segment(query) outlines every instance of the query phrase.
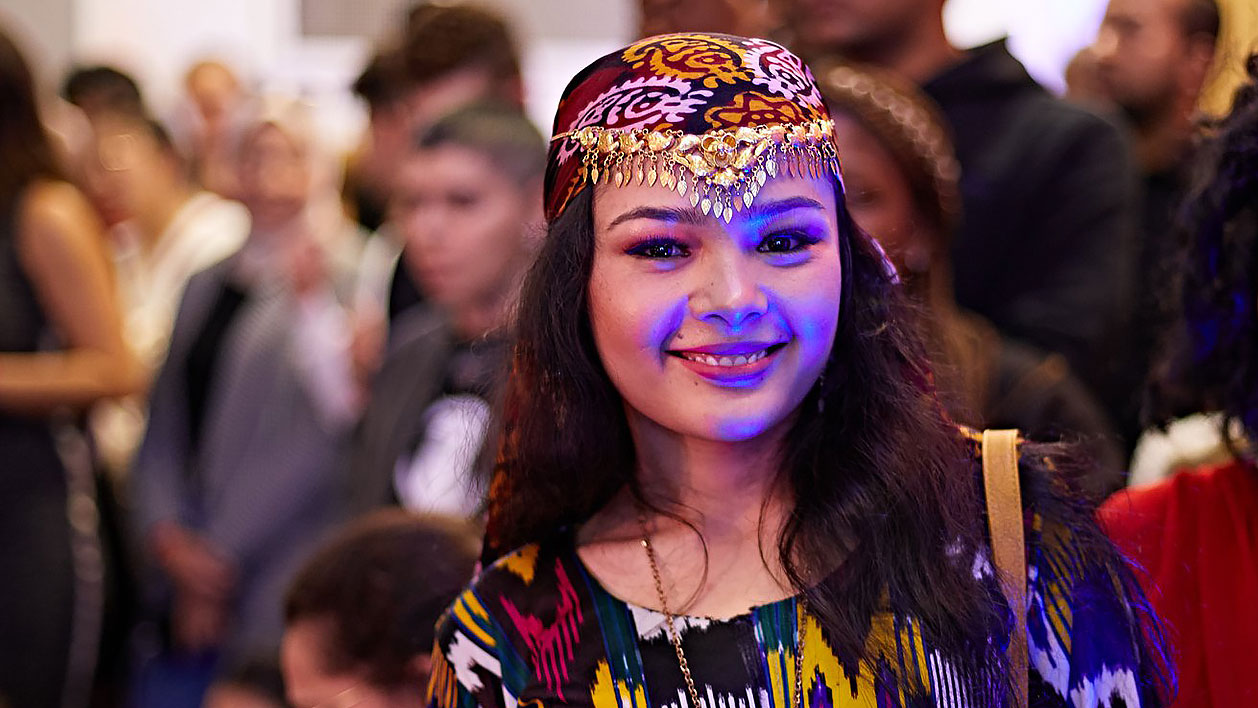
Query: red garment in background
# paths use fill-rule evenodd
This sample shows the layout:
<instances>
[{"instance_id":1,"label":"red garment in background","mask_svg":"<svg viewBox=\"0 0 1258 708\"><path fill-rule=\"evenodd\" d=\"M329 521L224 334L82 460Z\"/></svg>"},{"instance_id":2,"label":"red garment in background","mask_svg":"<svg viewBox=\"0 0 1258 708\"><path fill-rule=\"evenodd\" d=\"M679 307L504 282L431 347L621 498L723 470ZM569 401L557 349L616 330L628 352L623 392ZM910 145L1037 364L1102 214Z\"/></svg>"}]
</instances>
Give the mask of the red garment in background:
<instances>
[{"instance_id":1,"label":"red garment in background","mask_svg":"<svg viewBox=\"0 0 1258 708\"><path fill-rule=\"evenodd\" d=\"M1180 684L1175 708L1258 706L1258 471L1250 463L1234 462L1182 472L1155 486L1121 492L1111 497L1099 511L1101 523L1120 548L1138 565L1137 572L1156 613L1163 621Z\"/></svg>"}]
</instances>

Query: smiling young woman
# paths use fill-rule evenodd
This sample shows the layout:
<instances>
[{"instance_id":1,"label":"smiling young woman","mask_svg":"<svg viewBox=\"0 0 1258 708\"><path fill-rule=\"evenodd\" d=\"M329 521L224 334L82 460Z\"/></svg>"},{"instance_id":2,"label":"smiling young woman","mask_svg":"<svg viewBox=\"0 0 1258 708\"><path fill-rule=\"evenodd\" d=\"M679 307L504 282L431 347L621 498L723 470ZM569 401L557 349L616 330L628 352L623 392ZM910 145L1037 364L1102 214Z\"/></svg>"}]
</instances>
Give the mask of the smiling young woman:
<instances>
[{"instance_id":1,"label":"smiling young woman","mask_svg":"<svg viewBox=\"0 0 1258 708\"><path fill-rule=\"evenodd\" d=\"M574 79L559 106L546 181L547 237L524 287L490 512L487 556L496 559L450 609L439 628L430 695L433 708L583 705L601 708L782 708L850 705L981 706L1012 704L1018 680L1005 657L1016 622L991 566L976 440L949 420L933 393L930 367L888 260L847 214L829 115L808 69L791 53L767 41L694 34L648 38L598 60ZM1140 624L1142 601L1123 564L1069 489L1065 474L1077 463L1064 448L1025 443L1021 467L1028 568L1026 616L1032 706L1155 705L1156 670Z\"/></svg>"}]
</instances>

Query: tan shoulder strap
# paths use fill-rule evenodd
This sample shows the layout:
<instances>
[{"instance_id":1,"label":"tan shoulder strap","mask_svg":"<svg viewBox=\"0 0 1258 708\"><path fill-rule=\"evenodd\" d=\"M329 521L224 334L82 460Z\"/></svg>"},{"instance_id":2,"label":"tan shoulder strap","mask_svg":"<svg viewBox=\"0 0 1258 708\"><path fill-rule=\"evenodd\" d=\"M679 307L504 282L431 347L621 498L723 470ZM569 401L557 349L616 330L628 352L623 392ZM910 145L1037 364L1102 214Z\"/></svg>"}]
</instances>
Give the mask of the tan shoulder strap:
<instances>
[{"instance_id":1,"label":"tan shoulder strap","mask_svg":"<svg viewBox=\"0 0 1258 708\"><path fill-rule=\"evenodd\" d=\"M985 495L994 564L1004 594L1014 613L1014 630L1008 650L1009 662L1015 682L1017 705L1021 708L1028 707L1028 659L1026 625L1026 570L1023 513L1018 467L1017 430L984 430L982 437L982 455Z\"/></svg>"}]
</instances>

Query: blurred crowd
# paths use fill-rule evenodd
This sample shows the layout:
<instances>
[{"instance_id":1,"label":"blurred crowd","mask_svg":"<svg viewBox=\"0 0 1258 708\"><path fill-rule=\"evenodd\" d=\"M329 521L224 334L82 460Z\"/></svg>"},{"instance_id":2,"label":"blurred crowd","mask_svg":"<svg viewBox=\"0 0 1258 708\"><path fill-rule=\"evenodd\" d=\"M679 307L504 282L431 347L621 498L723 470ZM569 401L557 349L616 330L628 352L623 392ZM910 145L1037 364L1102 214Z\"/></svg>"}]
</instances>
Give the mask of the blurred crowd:
<instances>
[{"instance_id":1,"label":"blurred crowd","mask_svg":"<svg viewBox=\"0 0 1258 708\"><path fill-rule=\"evenodd\" d=\"M472 571L494 446L492 420L511 343L511 305L541 235L546 138L524 115L520 51L507 21L477 4L420 3L400 18L350 87L368 108L368 130L352 155L334 155L319 143L308 107L296 98L259 93L224 60L204 60L186 70L184 111L160 120L134 79L113 66L80 66L64 77L57 100L44 101L14 40L0 27L0 490L0 706L421 706L433 623ZM1214 0L1111 0L1096 40L1071 63L1068 96L1056 97L1036 83L1001 41L961 51L944 34L940 0L642 0L640 35L700 31L771 37L808 59L834 114L849 206L858 224L881 243L928 319L939 393L954 421L976 428L1016 427L1037 439L1083 441L1104 470L1079 482L1098 502L1130 484L1155 484L1179 469L1243 455L1245 425L1226 392L1258 393L1240 358L1209 365L1237 368L1229 390L1184 373L1179 343L1198 322L1183 308L1185 288L1208 287L1183 275L1203 257L1184 200L1201 197L1213 175L1202 147L1221 130L1196 107L1215 64L1221 16ZM1235 317L1258 325L1254 292L1258 187L1228 197L1251 210L1208 258L1237 260Z\"/></svg>"}]
</instances>

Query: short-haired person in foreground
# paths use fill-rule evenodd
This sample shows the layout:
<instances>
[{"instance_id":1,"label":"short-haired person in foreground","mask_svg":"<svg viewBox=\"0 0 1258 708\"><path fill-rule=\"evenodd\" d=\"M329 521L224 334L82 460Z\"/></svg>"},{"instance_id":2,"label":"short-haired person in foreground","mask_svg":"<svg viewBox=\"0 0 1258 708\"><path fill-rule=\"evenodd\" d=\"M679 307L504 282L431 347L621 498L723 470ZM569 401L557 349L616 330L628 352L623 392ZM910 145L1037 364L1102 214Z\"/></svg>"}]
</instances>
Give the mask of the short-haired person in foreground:
<instances>
[{"instance_id":1,"label":"short-haired person in foreground","mask_svg":"<svg viewBox=\"0 0 1258 708\"><path fill-rule=\"evenodd\" d=\"M309 559L290 587L285 602L286 629L282 649L282 664L289 700L294 708L338 707L377 708L413 708L421 705L428 676L434 622L473 572L478 544L477 530L459 520L434 516L414 516L397 509L367 515L341 531Z\"/></svg>"},{"instance_id":2,"label":"short-haired person in foreground","mask_svg":"<svg viewBox=\"0 0 1258 708\"><path fill-rule=\"evenodd\" d=\"M1253 444L1258 438L1258 360L1254 350L1258 329L1258 55L1248 59L1250 82L1239 91L1232 112L1202 149L1179 229L1186 246L1178 272L1181 320L1153 391L1160 404L1176 397L1175 388L1187 387L1221 413L1217 429L1233 455L1229 461L1186 468L1155 486L1132 490L1109 499L1100 513L1106 529L1122 549L1146 569L1150 600L1164 622L1181 673L1176 706L1191 707L1258 705L1253 643L1258 634L1258 475Z\"/></svg>"},{"instance_id":3,"label":"short-haired person in foreground","mask_svg":"<svg viewBox=\"0 0 1258 708\"><path fill-rule=\"evenodd\" d=\"M931 392L929 364L888 262L848 215L828 111L809 70L792 54L772 42L721 35L680 34L644 39L595 61L572 80L559 104L549 158L545 198L548 232L523 291L489 518L489 558L505 551L450 608L439 627L430 688L432 708L578 705L779 708L855 705L1010 706L1029 680L1030 706L1145 706L1157 704L1153 649L1142 640L1138 587L1091 517L1051 469L1071 464L1064 448L1026 442L1021 446L1021 497L1007 496L1013 530L1025 525L1026 604L1005 601L989 556L976 437L952 424Z\"/></svg>"}]
</instances>

